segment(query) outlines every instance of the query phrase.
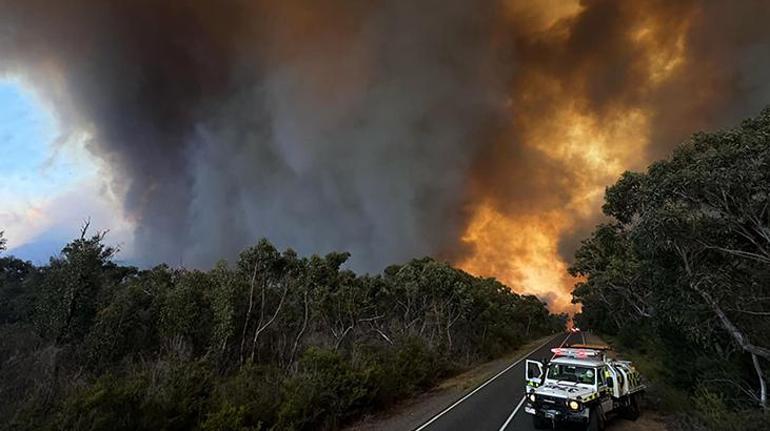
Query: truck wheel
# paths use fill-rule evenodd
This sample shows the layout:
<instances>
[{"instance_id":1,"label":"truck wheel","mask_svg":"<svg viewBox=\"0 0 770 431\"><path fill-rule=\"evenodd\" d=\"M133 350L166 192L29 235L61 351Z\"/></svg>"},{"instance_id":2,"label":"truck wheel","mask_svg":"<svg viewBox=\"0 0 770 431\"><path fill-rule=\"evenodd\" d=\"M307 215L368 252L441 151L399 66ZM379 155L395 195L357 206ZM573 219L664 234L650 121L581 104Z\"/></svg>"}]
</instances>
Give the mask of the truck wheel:
<instances>
[{"instance_id":1,"label":"truck wheel","mask_svg":"<svg viewBox=\"0 0 770 431\"><path fill-rule=\"evenodd\" d=\"M602 411L600 406L596 406L590 410L589 415L589 421L586 428L586 431L604 431L605 425L603 416Z\"/></svg>"},{"instance_id":2,"label":"truck wheel","mask_svg":"<svg viewBox=\"0 0 770 431\"><path fill-rule=\"evenodd\" d=\"M536 429L543 429L550 428L546 422L547 422L544 418L536 415L533 415L533 427Z\"/></svg>"},{"instance_id":3,"label":"truck wheel","mask_svg":"<svg viewBox=\"0 0 770 431\"><path fill-rule=\"evenodd\" d=\"M639 398L637 394L630 395L629 404L624 410L623 416L627 419L633 421L637 420L640 415L641 410L639 404Z\"/></svg>"}]
</instances>

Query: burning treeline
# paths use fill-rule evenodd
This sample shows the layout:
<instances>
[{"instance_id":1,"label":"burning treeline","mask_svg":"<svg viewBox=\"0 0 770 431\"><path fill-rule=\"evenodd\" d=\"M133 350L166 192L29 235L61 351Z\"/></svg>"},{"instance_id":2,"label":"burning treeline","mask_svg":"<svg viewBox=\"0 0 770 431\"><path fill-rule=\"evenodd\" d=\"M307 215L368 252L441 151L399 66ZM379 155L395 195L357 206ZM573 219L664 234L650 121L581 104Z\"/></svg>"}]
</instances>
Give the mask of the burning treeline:
<instances>
[{"instance_id":1,"label":"burning treeline","mask_svg":"<svg viewBox=\"0 0 770 431\"><path fill-rule=\"evenodd\" d=\"M576 243L598 220L603 189L624 170L641 168L696 130L722 126L753 112L770 100L770 33L765 29L770 7L764 1L450 1L382 2L331 1L129 2L85 0L64 2L0 0L0 70L24 78L50 101L68 132L87 133L93 153L105 162L110 191L122 197L120 210L136 223L135 254L148 262L163 260L204 266L265 236L306 253L340 249L349 250L358 269L376 270L390 263L425 254L443 255L471 273L498 277L518 291L537 293L558 310L568 309L571 283L565 270Z\"/></svg>"}]
</instances>

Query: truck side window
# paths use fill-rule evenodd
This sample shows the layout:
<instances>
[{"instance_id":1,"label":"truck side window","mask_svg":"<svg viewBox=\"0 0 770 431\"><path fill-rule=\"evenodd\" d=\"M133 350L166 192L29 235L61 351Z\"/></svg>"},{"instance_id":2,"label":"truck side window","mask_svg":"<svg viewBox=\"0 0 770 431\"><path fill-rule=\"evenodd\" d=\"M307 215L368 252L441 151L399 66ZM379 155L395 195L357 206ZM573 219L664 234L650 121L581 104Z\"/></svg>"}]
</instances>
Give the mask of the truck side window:
<instances>
[{"instance_id":1,"label":"truck side window","mask_svg":"<svg viewBox=\"0 0 770 431\"><path fill-rule=\"evenodd\" d=\"M619 373L615 373L614 375L610 368L611 367L605 367L606 372L607 376L607 382L609 386L614 387L615 387L616 383L616 375L619 375Z\"/></svg>"},{"instance_id":2,"label":"truck side window","mask_svg":"<svg viewBox=\"0 0 770 431\"><path fill-rule=\"evenodd\" d=\"M600 386L606 386L607 384L606 374L607 370L605 366L604 368L600 369L598 375L599 373L599 380Z\"/></svg>"}]
</instances>

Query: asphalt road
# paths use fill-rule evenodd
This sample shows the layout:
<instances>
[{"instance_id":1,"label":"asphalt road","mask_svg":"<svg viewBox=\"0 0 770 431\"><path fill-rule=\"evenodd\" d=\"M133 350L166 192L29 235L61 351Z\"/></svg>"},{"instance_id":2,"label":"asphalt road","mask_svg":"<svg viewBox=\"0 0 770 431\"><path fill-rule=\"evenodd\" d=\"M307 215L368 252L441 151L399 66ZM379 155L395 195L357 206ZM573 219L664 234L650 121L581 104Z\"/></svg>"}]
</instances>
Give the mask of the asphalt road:
<instances>
[{"instance_id":1,"label":"asphalt road","mask_svg":"<svg viewBox=\"0 0 770 431\"><path fill-rule=\"evenodd\" d=\"M556 335L526 356L516 361L488 380L484 382L451 405L414 430L415 431L523 431L534 430L531 417L522 410L526 385L525 378L525 359L547 359L554 356L549 349L567 344L585 343L584 333L569 333L561 333Z\"/></svg>"}]
</instances>

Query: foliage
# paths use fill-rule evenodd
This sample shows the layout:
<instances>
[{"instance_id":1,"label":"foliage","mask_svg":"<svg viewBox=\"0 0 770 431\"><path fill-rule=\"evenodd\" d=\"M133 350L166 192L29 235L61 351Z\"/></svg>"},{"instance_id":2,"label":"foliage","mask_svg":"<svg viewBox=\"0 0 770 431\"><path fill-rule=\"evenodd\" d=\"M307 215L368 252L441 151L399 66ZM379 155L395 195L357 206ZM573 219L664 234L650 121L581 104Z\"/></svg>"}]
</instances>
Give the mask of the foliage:
<instances>
[{"instance_id":1,"label":"foliage","mask_svg":"<svg viewBox=\"0 0 770 431\"><path fill-rule=\"evenodd\" d=\"M222 261L208 271L160 266L145 270L117 265L112 259L116 250L104 244L104 233L87 236L87 224L79 236L43 267L8 256L0 258L0 364L0 393L13 395L0 405L0 429L174 429L235 430L297 429L335 429L355 417L431 387L442 376L518 347L521 343L563 329L564 317L551 315L543 302L532 296L520 296L494 279L476 278L445 263L426 258L387 268L382 274L360 276L345 268L348 253L301 257L291 250L280 252L265 239L242 252L234 264Z\"/></svg>"},{"instance_id":2,"label":"foliage","mask_svg":"<svg viewBox=\"0 0 770 431\"><path fill-rule=\"evenodd\" d=\"M0 323L6 324L29 320L33 312L34 294L28 285L39 282L39 272L32 264L10 256L0 257Z\"/></svg>"},{"instance_id":3,"label":"foliage","mask_svg":"<svg viewBox=\"0 0 770 431\"><path fill-rule=\"evenodd\" d=\"M770 147L770 112L770 108L754 119L745 121L740 127L716 133L699 133L678 148L669 159L653 163L645 173L626 173L606 192L604 210L612 221L599 226L577 251L571 273L582 278L573 291L574 302L582 303L582 313L575 318L579 325L617 336L627 346L640 347L650 335L660 341L649 353L661 358L665 366L667 382L675 382L693 396L692 403L702 411L738 411L749 405L767 404L761 386L770 357ZM719 430L722 419L714 417L706 420Z\"/></svg>"},{"instance_id":4,"label":"foliage","mask_svg":"<svg viewBox=\"0 0 770 431\"><path fill-rule=\"evenodd\" d=\"M367 404L370 391L366 374L352 367L338 352L311 347L305 353L300 361L299 372L286 381L283 386L283 402L280 409L277 425L279 429L321 429L337 428L338 424Z\"/></svg>"},{"instance_id":5,"label":"foliage","mask_svg":"<svg viewBox=\"0 0 770 431\"><path fill-rule=\"evenodd\" d=\"M79 340L87 334L96 316L101 293L110 291L109 286L117 281L116 267L110 260L116 250L103 244L104 233L98 233L90 238L86 237L86 226L82 232L81 237L70 243L63 249L60 257L52 258L48 267L42 271L42 277L39 294L43 297L37 303L35 322L41 334L53 335L58 343L70 340Z\"/></svg>"},{"instance_id":6,"label":"foliage","mask_svg":"<svg viewBox=\"0 0 770 431\"><path fill-rule=\"evenodd\" d=\"M128 372L121 376L106 374L100 377L91 385L77 391L65 400L56 418L55 427L61 429L119 430L151 429L164 430L187 430L196 426L204 411L208 397L211 391L212 379L211 370L199 362L189 363L159 361L151 367L144 367Z\"/></svg>"}]
</instances>

